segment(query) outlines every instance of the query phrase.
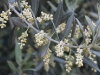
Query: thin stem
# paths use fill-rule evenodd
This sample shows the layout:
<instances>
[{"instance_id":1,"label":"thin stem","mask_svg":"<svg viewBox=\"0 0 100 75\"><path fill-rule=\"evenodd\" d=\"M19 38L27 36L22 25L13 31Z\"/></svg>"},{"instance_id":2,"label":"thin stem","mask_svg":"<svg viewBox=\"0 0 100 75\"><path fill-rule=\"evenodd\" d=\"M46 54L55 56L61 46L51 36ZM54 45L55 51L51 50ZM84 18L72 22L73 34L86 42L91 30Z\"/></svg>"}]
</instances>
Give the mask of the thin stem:
<instances>
[{"instance_id":1,"label":"thin stem","mask_svg":"<svg viewBox=\"0 0 100 75\"><path fill-rule=\"evenodd\" d=\"M33 16L35 24L36 24L36 26L38 29L39 31L39 26L37 22L36 18L32 10L30 9L31 12Z\"/></svg>"},{"instance_id":2,"label":"thin stem","mask_svg":"<svg viewBox=\"0 0 100 75\"><path fill-rule=\"evenodd\" d=\"M56 30L56 28L54 23L51 19L51 21L53 25L57 36L59 41L60 41L60 39Z\"/></svg>"}]
</instances>

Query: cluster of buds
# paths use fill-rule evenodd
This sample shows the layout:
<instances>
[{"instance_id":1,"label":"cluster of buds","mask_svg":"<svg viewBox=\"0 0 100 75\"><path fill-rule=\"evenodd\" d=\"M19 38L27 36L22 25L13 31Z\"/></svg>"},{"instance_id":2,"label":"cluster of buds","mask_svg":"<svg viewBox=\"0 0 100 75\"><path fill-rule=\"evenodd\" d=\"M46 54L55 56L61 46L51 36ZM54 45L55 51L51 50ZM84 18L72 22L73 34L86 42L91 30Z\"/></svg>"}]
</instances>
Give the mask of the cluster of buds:
<instances>
[{"instance_id":1,"label":"cluster of buds","mask_svg":"<svg viewBox=\"0 0 100 75\"><path fill-rule=\"evenodd\" d=\"M65 25L67 24L63 23L61 24L56 28L56 32L59 33L63 32L65 28Z\"/></svg>"},{"instance_id":2,"label":"cluster of buds","mask_svg":"<svg viewBox=\"0 0 100 75\"><path fill-rule=\"evenodd\" d=\"M53 20L53 15L52 14L48 14L43 12L41 12L41 16L36 18L38 22L42 22L42 20L45 21Z\"/></svg>"},{"instance_id":3,"label":"cluster of buds","mask_svg":"<svg viewBox=\"0 0 100 75\"><path fill-rule=\"evenodd\" d=\"M93 54L90 50L91 49L88 49L89 53L89 58L93 63L97 64L97 61L95 61L96 55ZM95 73L96 71L96 69L92 68L91 71L92 69Z\"/></svg>"},{"instance_id":4,"label":"cluster of buds","mask_svg":"<svg viewBox=\"0 0 100 75\"><path fill-rule=\"evenodd\" d=\"M83 49L77 48L77 53L75 54L76 58L76 65L78 65L78 67L84 66L83 65L83 56L82 55Z\"/></svg>"},{"instance_id":5,"label":"cluster of buds","mask_svg":"<svg viewBox=\"0 0 100 75\"><path fill-rule=\"evenodd\" d=\"M74 37L77 39L78 39L80 35L79 36L80 32L80 28L79 25L76 25L76 28Z\"/></svg>"},{"instance_id":6,"label":"cluster of buds","mask_svg":"<svg viewBox=\"0 0 100 75\"><path fill-rule=\"evenodd\" d=\"M89 26L88 25L86 30L85 28L84 34L86 37L85 42L87 46L91 41L91 38L90 37L92 34L91 30Z\"/></svg>"},{"instance_id":7,"label":"cluster of buds","mask_svg":"<svg viewBox=\"0 0 100 75\"><path fill-rule=\"evenodd\" d=\"M27 19L26 20L32 24L34 23L34 20L32 14L30 10L30 8L24 8L24 10L22 12L23 16Z\"/></svg>"},{"instance_id":8,"label":"cluster of buds","mask_svg":"<svg viewBox=\"0 0 100 75\"><path fill-rule=\"evenodd\" d=\"M43 58L44 65L44 69L47 71L49 71L49 63L51 54L51 50L49 48L46 54Z\"/></svg>"},{"instance_id":9,"label":"cluster of buds","mask_svg":"<svg viewBox=\"0 0 100 75\"><path fill-rule=\"evenodd\" d=\"M64 45L64 50L67 52L69 52L69 47L65 46ZM67 44L69 44L68 39L64 39L64 43Z\"/></svg>"},{"instance_id":10,"label":"cluster of buds","mask_svg":"<svg viewBox=\"0 0 100 75\"><path fill-rule=\"evenodd\" d=\"M0 15L0 24L1 22L0 27L2 28L6 27L6 26L5 22L6 24L8 20L8 15L7 14L11 15L10 9L9 9L5 12L6 11L2 11L2 13Z\"/></svg>"},{"instance_id":11,"label":"cluster of buds","mask_svg":"<svg viewBox=\"0 0 100 75\"><path fill-rule=\"evenodd\" d=\"M17 39L20 40L20 43L17 43L20 45L20 49L23 49L23 46L25 46L25 44L27 41L26 37L27 38L28 37L27 30L26 31L22 33L22 35Z\"/></svg>"},{"instance_id":12,"label":"cluster of buds","mask_svg":"<svg viewBox=\"0 0 100 75\"><path fill-rule=\"evenodd\" d=\"M47 32L46 34L42 29L39 33L35 34L35 39L37 46L41 46L47 44L48 40L48 39L43 36L47 36Z\"/></svg>"},{"instance_id":13,"label":"cluster of buds","mask_svg":"<svg viewBox=\"0 0 100 75\"><path fill-rule=\"evenodd\" d=\"M27 3L26 0L21 0L21 7L24 8L29 8L32 7L28 5L28 1Z\"/></svg>"},{"instance_id":14,"label":"cluster of buds","mask_svg":"<svg viewBox=\"0 0 100 75\"><path fill-rule=\"evenodd\" d=\"M69 73L71 70L71 68L73 64L74 58L73 56L69 55L70 56L65 56L65 61L66 65L65 63L66 71Z\"/></svg>"},{"instance_id":15,"label":"cluster of buds","mask_svg":"<svg viewBox=\"0 0 100 75\"><path fill-rule=\"evenodd\" d=\"M64 47L65 43L62 41L60 41L55 47L55 51L57 56L62 57L64 53Z\"/></svg>"}]
</instances>

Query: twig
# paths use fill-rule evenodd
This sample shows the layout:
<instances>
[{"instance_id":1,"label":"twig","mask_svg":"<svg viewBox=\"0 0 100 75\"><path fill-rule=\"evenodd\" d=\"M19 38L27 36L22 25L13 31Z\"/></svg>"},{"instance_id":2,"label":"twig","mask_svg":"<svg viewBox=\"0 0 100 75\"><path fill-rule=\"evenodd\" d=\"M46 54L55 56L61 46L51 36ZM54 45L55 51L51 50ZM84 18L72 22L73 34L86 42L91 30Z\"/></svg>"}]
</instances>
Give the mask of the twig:
<instances>
[{"instance_id":1,"label":"twig","mask_svg":"<svg viewBox=\"0 0 100 75\"><path fill-rule=\"evenodd\" d=\"M32 24L28 23L24 17L23 21L31 28L38 33L40 31L38 30L34 27L33 28ZM15 6L12 6L9 2L9 6L20 18L20 13L13 7ZM55 43L59 43L59 42L53 39L49 36L45 36L44 34L44 38L45 37L49 40ZM77 48L77 46L73 46L71 45L65 44L65 46L73 48ZM83 46L83 45L79 48L89 48L89 46Z\"/></svg>"}]
</instances>

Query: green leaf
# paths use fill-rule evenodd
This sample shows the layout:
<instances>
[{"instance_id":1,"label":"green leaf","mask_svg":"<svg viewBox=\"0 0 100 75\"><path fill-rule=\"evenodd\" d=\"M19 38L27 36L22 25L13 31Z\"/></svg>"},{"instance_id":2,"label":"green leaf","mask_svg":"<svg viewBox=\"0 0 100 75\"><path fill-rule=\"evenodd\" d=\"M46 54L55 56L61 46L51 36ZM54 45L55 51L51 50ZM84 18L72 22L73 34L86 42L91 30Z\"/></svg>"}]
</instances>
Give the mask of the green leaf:
<instances>
[{"instance_id":1,"label":"green leaf","mask_svg":"<svg viewBox=\"0 0 100 75\"><path fill-rule=\"evenodd\" d=\"M34 14L36 15L38 10L39 4L39 0L31 0L31 4L32 8Z\"/></svg>"},{"instance_id":2,"label":"green leaf","mask_svg":"<svg viewBox=\"0 0 100 75\"><path fill-rule=\"evenodd\" d=\"M75 17L74 17L72 30L71 37L73 38L75 33L76 25Z\"/></svg>"},{"instance_id":3,"label":"green leaf","mask_svg":"<svg viewBox=\"0 0 100 75\"><path fill-rule=\"evenodd\" d=\"M100 70L96 64L95 64L89 59L85 57L84 58L84 63L85 63L93 68L94 68L98 71L100 72Z\"/></svg>"},{"instance_id":4,"label":"green leaf","mask_svg":"<svg viewBox=\"0 0 100 75\"><path fill-rule=\"evenodd\" d=\"M83 32L84 32L83 26L82 25L78 19L76 17L76 20L79 26L84 39L86 38Z\"/></svg>"},{"instance_id":5,"label":"green leaf","mask_svg":"<svg viewBox=\"0 0 100 75\"><path fill-rule=\"evenodd\" d=\"M67 23L65 27L64 34L62 38L63 40L65 37L66 36L67 37L71 30L71 28L74 16L74 11L68 19Z\"/></svg>"},{"instance_id":6,"label":"green leaf","mask_svg":"<svg viewBox=\"0 0 100 75\"><path fill-rule=\"evenodd\" d=\"M19 45L17 44L16 43L15 53L16 61L20 67L22 64L22 50L21 50Z\"/></svg>"},{"instance_id":7,"label":"green leaf","mask_svg":"<svg viewBox=\"0 0 100 75\"><path fill-rule=\"evenodd\" d=\"M62 15L63 9L63 0L60 1L62 2L59 3L56 11L53 18L53 21L56 27L60 24L60 20Z\"/></svg>"},{"instance_id":8,"label":"green leaf","mask_svg":"<svg viewBox=\"0 0 100 75\"><path fill-rule=\"evenodd\" d=\"M16 68L12 61L7 61L8 64L11 69L15 72L18 70Z\"/></svg>"},{"instance_id":9,"label":"green leaf","mask_svg":"<svg viewBox=\"0 0 100 75\"><path fill-rule=\"evenodd\" d=\"M65 21L69 18L72 13L73 12L67 12L63 14L62 15L60 20L60 24L61 23Z\"/></svg>"},{"instance_id":10,"label":"green leaf","mask_svg":"<svg viewBox=\"0 0 100 75\"><path fill-rule=\"evenodd\" d=\"M31 68L34 62L30 61L24 64L26 65L23 66L23 70L26 69L27 69Z\"/></svg>"},{"instance_id":11,"label":"green leaf","mask_svg":"<svg viewBox=\"0 0 100 75\"><path fill-rule=\"evenodd\" d=\"M12 21L13 21L15 25L21 28L27 28L27 25L18 17L12 17Z\"/></svg>"},{"instance_id":12,"label":"green leaf","mask_svg":"<svg viewBox=\"0 0 100 75\"><path fill-rule=\"evenodd\" d=\"M39 71L43 66L43 61L42 61L36 66L35 71Z\"/></svg>"},{"instance_id":13,"label":"green leaf","mask_svg":"<svg viewBox=\"0 0 100 75\"><path fill-rule=\"evenodd\" d=\"M91 30L94 36L94 28L93 24L91 20L88 16L85 16L87 22L90 27Z\"/></svg>"},{"instance_id":14,"label":"green leaf","mask_svg":"<svg viewBox=\"0 0 100 75\"><path fill-rule=\"evenodd\" d=\"M17 0L19 10L22 12L22 9L20 0Z\"/></svg>"},{"instance_id":15,"label":"green leaf","mask_svg":"<svg viewBox=\"0 0 100 75\"><path fill-rule=\"evenodd\" d=\"M46 55L48 48L49 50L50 43L49 41L42 49L43 52L41 53L41 57L45 56L45 53Z\"/></svg>"},{"instance_id":16,"label":"green leaf","mask_svg":"<svg viewBox=\"0 0 100 75\"><path fill-rule=\"evenodd\" d=\"M100 52L98 51L91 50L92 53L99 57L100 57Z\"/></svg>"},{"instance_id":17,"label":"green leaf","mask_svg":"<svg viewBox=\"0 0 100 75\"><path fill-rule=\"evenodd\" d=\"M23 61L23 64L27 62L31 56L32 53L30 52L28 53L27 53Z\"/></svg>"},{"instance_id":18,"label":"green leaf","mask_svg":"<svg viewBox=\"0 0 100 75\"><path fill-rule=\"evenodd\" d=\"M9 43L10 48L15 44L15 40L16 36L17 28L18 27L14 26L10 33L9 38L9 40L8 40L10 44Z\"/></svg>"},{"instance_id":19,"label":"green leaf","mask_svg":"<svg viewBox=\"0 0 100 75\"><path fill-rule=\"evenodd\" d=\"M47 2L51 8L55 11L57 10L56 6L50 1L47 1Z\"/></svg>"}]
</instances>

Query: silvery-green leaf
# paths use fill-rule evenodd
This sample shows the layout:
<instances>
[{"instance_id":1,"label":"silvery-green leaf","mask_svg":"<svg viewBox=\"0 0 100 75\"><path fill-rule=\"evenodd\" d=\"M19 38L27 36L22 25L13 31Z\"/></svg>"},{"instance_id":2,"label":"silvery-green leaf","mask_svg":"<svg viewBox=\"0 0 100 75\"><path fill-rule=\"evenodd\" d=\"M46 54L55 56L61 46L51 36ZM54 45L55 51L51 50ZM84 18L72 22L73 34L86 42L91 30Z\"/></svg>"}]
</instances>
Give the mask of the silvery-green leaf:
<instances>
[{"instance_id":1,"label":"silvery-green leaf","mask_svg":"<svg viewBox=\"0 0 100 75\"><path fill-rule=\"evenodd\" d=\"M41 53L41 57L45 56L45 53L46 55L48 48L49 50L50 43L49 41L42 49L43 52Z\"/></svg>"},{"instance_id":2,"label":"silvery-green leaf","mask_svg":"<svg viewBox=\"0 0 100 75\"><path fill-rule=\"evenodd\" d=\"M27 25L18 17L12 17L12 21L13 21L15 25L21 28L27 28Z\"/></svg>"},{"instance_id":3,"label":"silvery-green leaf","mask_svg":"<svg viewBox=\"0 0 100 75\"><path fill-rule=\"evenodd\" d=\"M23 64L27 62L31 56L33 54L30 52L28 52L23 60Z\"/></svg>"},{"instance_id":4,"label":"silvery-green leaf","mask_svg":"<svg viewBox=\"0 0 100 75\"><path fill-rule=\"evenodd\" d=\"M63 1L61 0L61 1L58 5L57 9L53 17L53 21L56 27L60 24L60 20L62 15L63 9Z\"/></svg>"},{"instance_id":5,"label":"silvery-green leaf","mask_svg":"<svg viewBox=\"0 0 100 75\"><path fill-rule=\"evenodd\" d=\"M36 66L35 71L39 71L43 66L43 61L41 62Z\"/></svg>"},{"instance_id":6,"label":"silvery-green leaf","mask_svg":"<svg viewBox=\"0 0 100 75\"><path fill-rule=\"evenodd\" d=\"M53 3L50 2L52 1L47 1L47 2L54 11L58 10L57 9Z\"/></svg>"},{"instance_id":7,"label":"silvery-green leaf","mask_svg":"<svg viewBox=\"0 0 100 75\"><path fill-rule=\"evenodd\" d=\"M94 68L98 71L100 72L100 71L99 67L95 64L89 59L85 57L84 56L84 61L83 59L84 63L85 63L93 68Z\"/></svg>"},{"instance_id":8,"label":"silvery-green leaf","mask_svg":"<svg viewBox=\"0 0 100 75\"><path fill-rule=\"evenodd\" d=\"M84 30L83 27L79 20L76 18L76 20L79 26L84 39L85 39L84 32L83 34Z\"/></svg>"},{"instance_id":9,"label":"silvery-green leaf","mask_svg":"<svg viewBox=\"0 0 100 75\"><path fill-rule=\"evenodd\" d=\"M87 16L85 16L87 22L90 27L90 28L92 32L93 33L94 33L94 27L91 19ZM93 34L93 35L94 35L95 34Z\"/></svg>"},{"instance_id":10,"label":"silvery-green leaf","mask_svg":"<svg viewBox=\"0 0 100 75\"><path fill-rule=\"evenodd\" d=\"M15 72L18 70L16 68L12 61L7 61L8 64L11 69Z\"/></svg>"},{"instance_id":11,"label":"silvery-green leaf","mask_svg":"<svg viewBox=\"0 0 100 75\"><path fill-rule=\"evenodd\" d=\"M34 14L36 15L38 10L39 4L39 0L31 0L32 9Z\"/></svg>"},{"instance_id":12,"label":"silvery-green leaf","mask_svg":"<svg viewBox=\"0 0 100 75\"><path fill-rule=\"evenodd\" d=\"M64 36L68 36L69 32L70 33L73 20L74 16L74 11L68 19L67 23L65 27L64 34L62 38L63 39L66 37Z\"/></svg>"},{"instance_id":13,"label":"silvery-green leaf","mask_svg":"<svg viewBox=\"0 0 100 75\"><path fill-rule=\"evenodd\" d=\"M100 52L98 51L91 50L92 53L99 57L100 57Z\"/></svg>"},{"instance_id":14,"label":"silvery-green leaf","mask_svg":"<svg viewBox=\"0 0 100 75\"><path fill-rule=\"evenodd\" d=\"M15 43L16 34L17 30L17 26L14 26L10 33L9 38L9 46L12 47Z\"/></svg>"},{"instance_id":15,"label":"silvery-green leaf","mask_svg":"<svg viewBox=\"0 0 100 75\"><path fill-rule=\"evenodd\" d=\"M16 43L15 52L16 61L18 65L22 65L22 50L21 50L19 45L17 44Z\"/></svg>"}]
</instances>

